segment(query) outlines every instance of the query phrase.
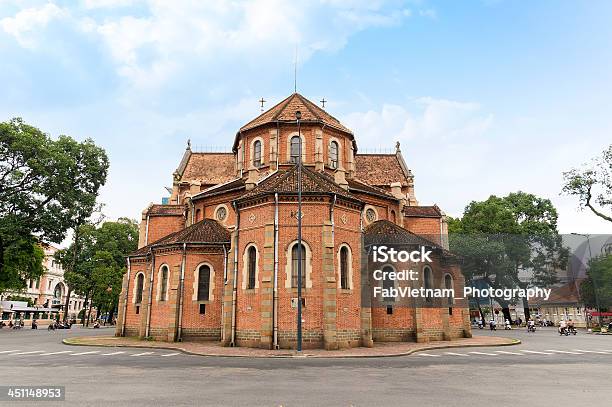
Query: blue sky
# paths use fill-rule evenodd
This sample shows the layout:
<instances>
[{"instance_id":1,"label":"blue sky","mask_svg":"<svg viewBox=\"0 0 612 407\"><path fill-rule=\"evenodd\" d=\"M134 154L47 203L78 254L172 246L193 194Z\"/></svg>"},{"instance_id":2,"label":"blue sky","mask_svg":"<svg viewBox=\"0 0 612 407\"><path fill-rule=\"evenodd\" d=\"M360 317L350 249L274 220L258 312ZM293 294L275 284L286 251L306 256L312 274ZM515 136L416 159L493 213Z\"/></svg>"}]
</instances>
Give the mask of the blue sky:
<instances>
[{"instance_id":1,"label":"blue sky","mask_svg":"<svg viewBox=\"0 0 612 407\"><path fill-rule=\"evenodd\" d=\"M0 0L0 121L19 116L54 136L66 133L78 139L91 137L108 151L111 161L110 176L101 196L108 218L126 216L137 218L147 203L160 201L189 139L194 145L230 148L237 129L259 113L258 99L265 97L269 108L293 91L293 60L298 48L298 90L312 100L328 99L327 109L355 132L360 151L392 147L399 139L406 162L415 174L417 200L423 205L438 203L449 215L458 216L470 201L521 190L552 199L559 210L561 232L610 233L612 227L587 212L579 212L574 198L560 196L563 171L589 160L610 144L612 129L612 1L546 1L528 2L493 0L438 1L328 0L301 2L272 0L199 2L195 1L112 0L50 1Z\"/></svg>"}]
</instances>

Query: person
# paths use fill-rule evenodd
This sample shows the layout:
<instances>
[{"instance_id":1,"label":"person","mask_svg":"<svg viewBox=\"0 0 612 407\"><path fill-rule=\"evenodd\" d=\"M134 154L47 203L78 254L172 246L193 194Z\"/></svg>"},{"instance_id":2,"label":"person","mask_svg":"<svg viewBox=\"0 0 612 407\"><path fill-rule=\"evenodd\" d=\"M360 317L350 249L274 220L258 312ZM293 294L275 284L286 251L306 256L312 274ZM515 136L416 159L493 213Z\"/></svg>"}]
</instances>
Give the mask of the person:
<instances>
[{"instance_id":1,"label":"person","mask_svg":"<svg viewBox=\"0 0 612 407\"><path fill-rule=\"evenodd\" d=\"M532 331L535 332L535 324L533 320L532 319L528 319L530 320L527 323L527 330L528 332Z\"/></svg>"},{"instance_id":2,"label":"person","mask_svg":"<svg viewBox=\"0 0 612 407\"><path fill-rule=\"evenodd\" d=\"M571 318L567 321L567 328L572 334L575 331L574 322Z\"/></svg>"},{"instance_id":3,"label":"person","mask_svg":"<svg viewBox=\"0 0 612 407\"><path fill-rule=\"evenodd\" d=\"M34 319L32 321L32 326L31 328L33 329L37 329L37 321L38 320Z\"/></svg>"},{"instance_id":4,"label":"person","mask_svg":"<svg viewBox=\"0 0 612 407\"><path fill-rule=\"evenodd\" d=\"M10 320L8 326L9 328L13 328L13 324L12 320Z\"/></svg>"},{"instance_id":5,"label":"person","mask_svg":"<svg viewBox=\"0 0 612 407\"><path fill-rule=\"evenodd\" d=\"M562 319L559 324L559 331L562 335L563 334L566 332L567 326L566 321L563 319Z\"/></svg>"},{"instance_id":6,"label":"person","mask_svg":"<svg viewBox=\"0 0 612 407\"><path fill-rule=\"evenodd\" d=\"M506 330L510 330L512 329L511 326L510 321L507 319L505 319L505 328Z\"/></svg>"},{"instance_id":7,"label":"person","mask_svg":"<svg viewBox=\"0 0 612 407\"><path fill-rule=\"evenodd\" d=\"M491 318L490 322L489 323L490 329L491 331L496 330L496 323L494 318Z\"/></svg>"}]
</instances>

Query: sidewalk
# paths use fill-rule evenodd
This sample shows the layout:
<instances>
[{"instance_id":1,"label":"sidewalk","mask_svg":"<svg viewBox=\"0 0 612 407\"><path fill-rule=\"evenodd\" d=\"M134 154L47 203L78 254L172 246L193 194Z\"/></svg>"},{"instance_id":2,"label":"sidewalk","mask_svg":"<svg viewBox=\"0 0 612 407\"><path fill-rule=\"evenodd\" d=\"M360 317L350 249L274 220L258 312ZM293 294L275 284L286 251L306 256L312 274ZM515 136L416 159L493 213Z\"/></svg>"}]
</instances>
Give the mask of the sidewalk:
<instances>
[{"instance_id":1,"label":"sidewalk","mask_svg":"<svg viewBox=\"0 0 612 407\"><path fill-rule=\"evenodd\" d=\"M76 337L63 339L63 343L69 345L90 346L155 348L181 351L188 354L203 356L233 357L270 358L304 357L319 358L346 358L369 357L384 357L408 355L418 351L445 348L501 346L520 344L520 340L500 337L478 336L471 338L464 338L451 341L439 341L427 343L399 342L375 342L374 347L370 348L361 347L342 350L329 351L321 349L311 349L305 350L300 354L293 350L284 349L280 350L271 350L241 347L230 348L221 346L219 342L187 342L177 343L139 340L134 338L107 336L98 336L94 337Z\"/></svg>"}]
</instances>

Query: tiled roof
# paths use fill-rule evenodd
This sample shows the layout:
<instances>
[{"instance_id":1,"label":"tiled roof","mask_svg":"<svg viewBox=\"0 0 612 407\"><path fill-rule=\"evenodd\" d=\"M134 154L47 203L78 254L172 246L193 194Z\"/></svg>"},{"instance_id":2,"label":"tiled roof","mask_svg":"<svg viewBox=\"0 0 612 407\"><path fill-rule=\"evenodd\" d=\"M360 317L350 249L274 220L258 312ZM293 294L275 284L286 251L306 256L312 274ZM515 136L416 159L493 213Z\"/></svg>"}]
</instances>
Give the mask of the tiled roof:
<instances>
[{"instance_id":1,"label":"tiled roof","mask_svg":"<svg viewBox=\"0 0 612 407\"><path fill-rule=\"evenodd\" d=\"M245 188L245 182L243 178L238 178L223 184L219 184L203 191L194 196L193 199L196 199L215 196L230 192L235 191L241 190Z\"/></svg>"},{"instance_id":2,"label":"tiled roof","mask_svg":"<svg viewBox=\"0 0 612 407\"><path fill-rule=\"evenodd\" d=\"M150 216L183 216L185 209L184 205L168 205L152 204L148 209L147 214Z\"/></svg>"},{"instance_id":3,"label":"tiled roof","mask_svg":"<svg viewBox=\"0 0 612 407\"><path fill-rule=\"evenodd\" d=\"M379 220L367 226L364 233L364 242L366 246L383 244L388 245L415 245L442 248L437 244L429 241L387 220Z\"/></svg>"},{"instance_id":4,"label":"tiled roof","mask_svg":"<svg viewBox=\"0 0 612 407\"><path fill-rule=\"evenodd\" d=\"M187 153L187 158L184 157L183 161L177 170L181 181L198 181L206 185L214 185L224 183L234 179L236 175L234 157L233 153L191 153Z\"/></svg>"},{"instance_id":5,"label":"tiled roof","mask_svg":"<svg viewBox=\"0 0 612 407\"><path fill-rule=\"evenodd\" d=\"M579 287L581 283L585 279L578 279L575 281L571 281L563 285L557 287L553 287L550 295L547 301L541 298L536 298L530 301L531 303L541 305L568 304L575 304L580 302L580 296L577 287Z\"/></svg>"},{"instance_id":6,"label":"tiled roof","mask_svg":"<svg viewBox=\"0 0 612 407\"><path fill-rule=\"evenodd\" d=\"M404 215L410 217L433 217L438 218L442 216L442 212L436 204L432 206L405 206L403 209Z\"/></svg>"},{"instance_id":7,"label":"tiled roof","mask_svg":"<svg viewBox=\"0 0 612 407\"><path fill-rule=\"evenodd\" d=\"M368 184L378 186L389 186L391 183L398 182L404 187L409 185L409 181L412 176L404 165L400 160L401 156L397 154L356 154L355 160L356 177L364 181Z\"/></svg>"},{"instance_id":8,"label":"tiled roof","mask_svg":"<svg viewBox=\"0 0 612 407\"><path fill-rule=\"evenodd\" d=\"M212 219L205 219L177 232L172 233L158 240L131 253L129 256L141 256L146 255L151 247L188 243L228 244L230 241L230 232L224 227L216 221Z\"/></svg>"},{"instance_id":9,"label":"tiled roof","mask_svg":"<svg viewBox=\"0 0 612 407\"><path fill-rule=\"evenodd\" d=\"M388 199L397 199L394 197L386 191L380 188L369 185L361 181L354 178L350 178L346 180L348 181L349 191L354 192L364 192L370 194Z\"/></svg>"},{"instance_id":10,"label":"tiled roof","mask_svg":"<svg viewBox=\"0 0 612 407\"><path fill-rule=\"evenodd\" d=\"M352 131L340 123L340 121L303 96L298 93L294 93L240 128L240 131L246 131L269 123L286 122L296 122L295 112L299 110L302 115L301 121L304 123L320 123L346 133L353 135Z\"/></svg>"},{"instance_id":11,"label":"tiled roof","mask_svg":"<svg viewBox=\"0 0 612 407\"><path fill-rule=\"evenodd\" d=\"M297 193L298 185L298 178L297 165L296 165L285 171L278 171L265 179L253 189L242 196L240 200L251 198L256 196L279 192L292 193ZM302 193L306 194L321 193L336 194L347 198L358 199L334 182L330 177L325 174L315 171L307 167L302 165Z\"/></svg>"}]
</instances>

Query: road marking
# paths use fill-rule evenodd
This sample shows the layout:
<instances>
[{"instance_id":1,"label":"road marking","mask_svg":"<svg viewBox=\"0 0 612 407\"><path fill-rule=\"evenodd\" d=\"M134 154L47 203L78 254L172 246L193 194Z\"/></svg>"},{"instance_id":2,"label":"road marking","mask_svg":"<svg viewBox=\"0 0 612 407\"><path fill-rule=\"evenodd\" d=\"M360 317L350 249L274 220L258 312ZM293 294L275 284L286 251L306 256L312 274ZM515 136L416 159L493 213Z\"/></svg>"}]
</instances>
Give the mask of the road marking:
<instances>
[{"instance_id":1,"label":"road marking","mask_svg":"<svg viewBox=\"0 0 612 407\"><path fill-rule=\"evenodd\" d=\"M419 353L416 355L421 356L436 357L440 357L441 355L430 354L426 353Z\"/></svg>"},{"instance_id":2,"label":"road marking","mask_svg":"<svg viewBox=\"0 0 612 407\"><path fill-rule=\"evenodd\" d=\"M102 354L102 356L108 356L120 354L127 353L124 351L119 351L115 352Z\"/></svg>"},{"instance_id":3,"label":"road marking","mask_svg":"<svg viewBox=\"0 0 612 407\"><path fill-rule=\"evenodd\" d=\"M10 353L14 352L18 352L21 350L8 350L6 351L0 351L0 354Z\"/></svg>"},{"instance_id":4,"label":"road marking","mask_svg":"<svg viewBox=\"0 0 612 407\"><path fill-rule=\"evenodd\" d=\"M101 351L89 351L87 352L73 353L72 356L85 355L98 353Z\"/></svg>"},{"instance_id":5,"label":"road marking","mask_svg":"<svg viewBox=\"0 0 612 407\"><path fill-rule=\"evenodd\" d=\"M459 356L464 356L469 357L469 355L465 354L450 352L446 352L444 353L448 355Z\"/></svg>"},{"instance_id":6,"label":"road marking","mask_svg":"<svg viewBox=\"0 0 612 407\"><path fill-rule=\"evenodd\" d=\"M73 351L59 351L57 352L52 352L40 354L39 356L46 356L50 355L63 354L70 353Z\"/></svg>"},{"instance_id":7,"label":"road marking","mask_svg":"<svg viewBox=\"0 0 612 407\"><path fill-rule=\"evenodd\" d=\"M150 355L154 353L155 352L142 352L144 353L140 353L131 355L132 356L141 356Z\"/></svg>"},{"instance_id":8,"label":"road marking","mask_svg":"<svg viewBox=\"0 0 612 407\"><path fill-rule=\"evenodd\" d=\"M516 352L502 351L495 351L495 352L500 354L515 355L519 355L523 356L524 354Z\"/></svg>"},{"instance_id":9,"label":"road marking","mask_svg":"<svg viewBox=\"0 0 612 407\"><path fill-rule=\"evenodd\" d=\"M583 353L571 351L553 350L549 350L551 349L545 351L549 352L565 354L567 354L582 355Z\"/></svg>"},{"instance_id":10,"label":"road marking","mask_svg":"<svg viewBox=\"0 0 612 407\"><path fill-rule=\"evenodd\" d=\"M172 353L160 355L163 357L173 356L181 354L178 352L174 353Z\"/></svg>"},{"instance_id":11,"label":"road marking","mask_svg":"<svg viewBox=\"0 0 612 407\"><path fill-rule=\"evenodd\" d=\"M535 351L527 350L519 350L522 352L533 354L551 355L554 353L546 352Z\"/></svg>"},{"instance_id":12,"label":"road marking","mask_svg":"<svg viewBox=\"0 0 612 407\"><path fill-rule=\"evenodd\" d=\"M43 353L46 351L42 351L38 350L40 351L31 351L23 352L13 353L10 355L23 355L39 353Z\"/></svg>"},{"instance_id":13,"label":"road marking","mask_svg":"<svg viewBox=\"0 0 612 407\"><path fill-rule=\"evenodd\" d=\"M609 355L610 353L610 351L596 351L584 350L574 349L574 351L579 352L587 353L604 354Z\"/></svg>"},{"instance_id":14,"label":"road marking","mask_svg":"<svg viewBox=\"0 0 612 407\"><path fill-rule=\"evenodd\" d=\"M479 352L468 352L471 354L481 355L492 356L498 356L498 354L491 353Z\"/></svg>"}]
</instances>

